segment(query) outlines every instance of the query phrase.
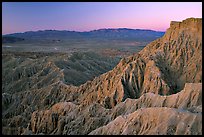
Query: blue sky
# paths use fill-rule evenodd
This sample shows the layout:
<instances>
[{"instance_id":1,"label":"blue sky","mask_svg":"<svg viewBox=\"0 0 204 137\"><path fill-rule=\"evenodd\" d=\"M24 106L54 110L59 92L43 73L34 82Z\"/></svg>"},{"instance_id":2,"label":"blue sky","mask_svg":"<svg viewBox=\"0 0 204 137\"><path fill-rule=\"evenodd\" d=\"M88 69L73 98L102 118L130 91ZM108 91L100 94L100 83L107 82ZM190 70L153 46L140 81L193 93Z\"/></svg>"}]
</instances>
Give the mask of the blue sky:
<instances>
[{"instance_id":1,"label":"blue sky","mask_svg":"<svg viewBox=\"0 0 204 137\"><path fill-rule=\"evenodd\" d=\"M145 29L149 29L161 31L165 31L169 27L170 21L174 20L179 21L183 20L190 17L202 17L202 2L3 2L2 7L2 34L6 34L10 33L30 31L50 29L63 30L87 31L96 29L105 28L122 28Z\"/></svg>"}]
</instances>

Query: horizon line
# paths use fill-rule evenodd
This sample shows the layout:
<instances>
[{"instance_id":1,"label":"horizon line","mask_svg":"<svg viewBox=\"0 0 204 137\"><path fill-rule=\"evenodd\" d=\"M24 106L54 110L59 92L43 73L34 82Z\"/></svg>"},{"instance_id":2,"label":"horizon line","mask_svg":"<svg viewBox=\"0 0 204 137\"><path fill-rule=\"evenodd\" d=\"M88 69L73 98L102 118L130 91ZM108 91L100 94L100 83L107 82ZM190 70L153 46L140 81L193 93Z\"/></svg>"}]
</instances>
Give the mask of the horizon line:
<instances>
[{"instance_id":1,"label":"horizon line","mask_svg":"<svg viewBox=\"0 0 204 137\"><path fill-rule=\"evenodd\" d=\"M33 32L44 31L63 31L78 32L89 32L101 30L115 29L115 30L119 29L123 29L138 30L144 30L149 31L162 32L166 32L167 29L164 31L150 29L136 28L128 28L120 27L122 28L118 27L120 28L107 28L93 29L87 31L83 31L71 30L67 30L53 29L47 29L41 30L43 29L35 30L31 30L19 32L8 33L4 34L2 32L2 36L5 35L7 35L19 33Z\"/></svg>"}]
</instances>

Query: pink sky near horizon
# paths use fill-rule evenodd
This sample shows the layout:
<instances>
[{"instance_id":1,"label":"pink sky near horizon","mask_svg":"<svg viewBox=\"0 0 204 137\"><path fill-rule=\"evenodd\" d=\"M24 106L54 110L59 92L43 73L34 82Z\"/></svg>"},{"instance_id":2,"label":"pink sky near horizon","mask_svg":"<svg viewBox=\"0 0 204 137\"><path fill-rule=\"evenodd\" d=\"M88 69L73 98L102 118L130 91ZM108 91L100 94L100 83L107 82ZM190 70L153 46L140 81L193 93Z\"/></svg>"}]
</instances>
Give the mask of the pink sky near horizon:
<instances>
[{"instance_id":1,"label":"pink sky near horizon","mask_svg":"<svg viewBox=\"0 0 204 137\"><path fill-rule=\"evenodd\" d=\"M50 2L44 2L40 3L34 2L3 2L2 9L2 34L5 34L18 32L33 31L50 29L61 30L87 31L104 28L120 28L143 29L149 29L159 31L165 31L170 25L170 21L181 21L191 17L202 18L202 2L109 2L65 2L67 3L59 2L52 3Z\"/></svg>"}]
</instances>

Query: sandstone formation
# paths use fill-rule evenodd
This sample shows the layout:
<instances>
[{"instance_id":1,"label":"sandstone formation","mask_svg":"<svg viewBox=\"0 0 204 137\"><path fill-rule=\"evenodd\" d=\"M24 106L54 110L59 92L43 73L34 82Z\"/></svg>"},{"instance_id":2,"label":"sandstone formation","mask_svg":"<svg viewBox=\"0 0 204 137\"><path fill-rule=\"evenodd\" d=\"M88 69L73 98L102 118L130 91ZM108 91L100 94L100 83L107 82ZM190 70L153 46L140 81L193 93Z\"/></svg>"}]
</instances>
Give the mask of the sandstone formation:
<instances>
[{"instance_id":1,"label":"sandstone formation","mask_svg":"<svg viewBox=\"0 0 204 137\"><path fill-rule=\"evenodd\" d=\"M202 40L202 19L190 18L180 22L171 22L170 28L166 32L164 36L148 44L143 50L138 53L123 59L111 70L79 86L66 85L64 79L67 75L58 69L65 63L58 64L47 61L46 65L39 69L35 68L32 72L36 70L42 71L42 77L46 77L42 83L47 83L47 85L36 87L32 85L33 89L29 88L25 91L18 90L24 84L27 79L22 80L22 71L12 78L16 81L17 92L11 87L6 86L10 80L9 77L4 77L3 90L9 92L3 92L2 96L3 112L2 111L3 134L64 134L68 135L73 134L202 134ZM41 77L32 77L32 82L40 83ZM52 66L51 71L47 70L43 71L46 68ZM9 63L5 63L3 67L8 67ZM50 72L55 74L49 76ZM10 71L5 70L4 74ZM30 75L36 75L31 73L27 73ZM10 60L8 57L4 60ZM65 55L60 58L64 59ZM19 80L21 82L18 87Z\"/></svg>"},{"instance_id":2,"label":"sandstone formation","mask_svg":"<svg viewBox=\"0 0 204 137\"><path fill-rule=\"evenodd\" d=\"M152 108L140 109L126 116L120 116L116 118L116 119L105 126L102 127L91 132L90 135L96 134L111 135L163 135L201 135L202 133L202 123L199 121L202 121L202 114L194 114L187 111L182 111L171 108L166 108L164 107L160 108L154 107L156 108Z\"/></svg>"},{"instance_id":3,"label":"sandstone formation","mask_svg":"<svg viewBox=\"0 0 204 137\"><path fill-rule=\"evenodd\" d=\"M80 105L76 105L70 102L61 102L54 105L48 110L38 111L33 112L31 119L30 125L27 129L24 134L28 133L41 134L39 133L48 134L63 134L67 135L70 134L202 134L202 124L200 120L202 121L202 84L187 83L182 91L176 94L168 96L162 96L152 93L146 93L138 99L127 99L117 105L112 109L105 109L102 105L98 104L92 104L86 108L84 108ZM196 128L200 127L200 129Z\"/></svg>"}]
</instances>

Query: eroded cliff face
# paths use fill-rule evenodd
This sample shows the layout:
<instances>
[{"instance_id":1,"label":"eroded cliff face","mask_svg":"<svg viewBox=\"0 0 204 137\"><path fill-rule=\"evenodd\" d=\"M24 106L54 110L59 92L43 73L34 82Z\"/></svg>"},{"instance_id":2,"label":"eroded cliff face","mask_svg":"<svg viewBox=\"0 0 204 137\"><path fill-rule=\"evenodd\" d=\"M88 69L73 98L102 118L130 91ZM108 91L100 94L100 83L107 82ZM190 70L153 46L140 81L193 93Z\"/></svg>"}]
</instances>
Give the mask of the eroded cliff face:
<instances>
[{"instance_id":1,"label":"eroded cliff face","mask_svg":"<svg viewBox=\"0 0 204 137\"><path fill-rule=\"evenodd\" d=\"M89 86L84 85L79 88L86 94L82 94L80 98L79 96L80 103L85 103L89 104L96 101L110 108L114 107L117 103L123 101L127 98L138 98L145 93L150 92L162 95L170 95L178 92L183 89L185 83L197 83L202 82L202 19L189 18L181 22L172 22L170 27L166 33L163 37L156 40L147 45L142 51L135 55L122 59L118 65L112 70L98 77L88 84Z\"/></svg>"},{"instance_id":2,"label":"eroded cliff face","mask_svg":"<svg viewBox=\"0 0 204 137\"><path fill-rule=\"evenodd\" d=\"M140 52L143 57L148 60L152 58L156 63L161 71L163 71L163 78L171 89L178 91L182 89L185 83L191 83L202 82L202 19L189 18L181 22L171 22L170 28L168 29L163 37L154 41L147 46Z\"/></svg>"},{"instance_id":3,"label":"eroded cliff face","mask_svg":"<svg viewBox=\"0 0 204 137\"><path fill-rule=\"evenodd\" d=\"M164 36L150 43L140 53L122 59L112 70L97 77L79 86L66 85L59 79L49 85L39 89L35 89L24 92L20 92L14 95L4 93L2 103L5 110L2 114L3 134L202 134L202 88L200 84L195 83L202 83L202 19L189 18L181 22L171 22L170 27ZM160 118L159 112L164 116ZM163 124L160 122L165 119ZM158 132L159 129L163 132Z\"/></svg>"}]
</instances>

